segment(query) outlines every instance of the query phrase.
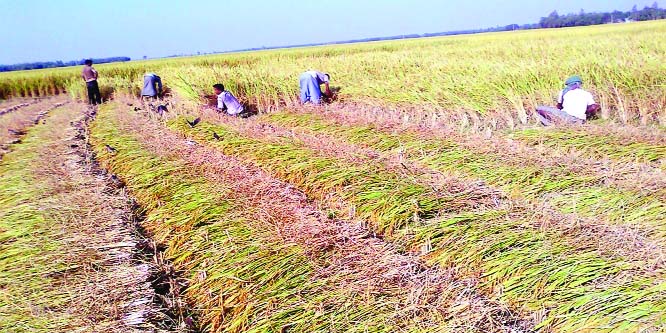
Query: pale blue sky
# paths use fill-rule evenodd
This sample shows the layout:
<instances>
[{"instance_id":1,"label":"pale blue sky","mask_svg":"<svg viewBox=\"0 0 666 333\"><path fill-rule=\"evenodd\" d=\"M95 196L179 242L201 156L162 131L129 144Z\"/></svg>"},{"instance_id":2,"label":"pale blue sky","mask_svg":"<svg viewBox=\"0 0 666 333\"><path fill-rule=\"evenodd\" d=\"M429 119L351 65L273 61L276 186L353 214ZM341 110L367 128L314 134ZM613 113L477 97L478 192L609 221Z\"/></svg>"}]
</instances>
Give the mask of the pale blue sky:
<instances>
[{"instance_id":1,"label":"pale blue sky","mask_svg":"<svg viewBox=\"0 0 666 333\"><path fill-rule=\"evenodd\" d=\"M420 0L330 0L308 1L276 0L257 1L248 0L61 0L0 0L0 64L34 61L59 60L64 61L92 57L129 56L133 58L166 56L175 54L231 50L245 48L331 41L371 37L491 27L499 25L533 23L553 10L557 10L561 13L618 9L628 11L635 3L640 7L653 4L654 0L478 0L456 1Z\"/></svg>"}]
</instances>

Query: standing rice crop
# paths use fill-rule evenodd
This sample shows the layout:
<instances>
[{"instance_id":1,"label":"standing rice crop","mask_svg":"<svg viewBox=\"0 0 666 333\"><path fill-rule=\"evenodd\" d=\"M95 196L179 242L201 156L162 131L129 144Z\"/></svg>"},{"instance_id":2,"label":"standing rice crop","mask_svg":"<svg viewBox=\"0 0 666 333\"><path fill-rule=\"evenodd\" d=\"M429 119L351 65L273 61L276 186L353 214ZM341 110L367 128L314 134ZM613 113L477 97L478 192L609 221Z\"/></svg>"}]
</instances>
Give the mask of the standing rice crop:
<instances>
[{"instance_id":1,"label":"standing rice crop","mask_svg":"<svg viewBox=\"0 0 666 333\"><path fill-rule=\"evenodd\" d=\"M658 21L567 29L525 31L396 41L218 55L100 65L101 85L117 92L128 91L128 82L137 82L145 71L158 72L169 85L173 84L175 90L196 101L210 92L212 84L222 81L246 102L267 109L296 102L298 94L297 78L301 72L312 68L331 72L334 87L342 87L338 98L349 101L419 110L432 110L446 114L462 124L467 117L482 119L484 125L507 127L529 122L534 108L540 104L552 104L565 78L574 73L582 76L603 107L603 116L622 123L664 124L666 99L664 58L665 46L659 40L666 30L666 22ZM79 68L58 69L0 74L0 99L15 96L38 96L66 91L79 91L83 85L79 77Z\"/></svg>"}]
</instances>

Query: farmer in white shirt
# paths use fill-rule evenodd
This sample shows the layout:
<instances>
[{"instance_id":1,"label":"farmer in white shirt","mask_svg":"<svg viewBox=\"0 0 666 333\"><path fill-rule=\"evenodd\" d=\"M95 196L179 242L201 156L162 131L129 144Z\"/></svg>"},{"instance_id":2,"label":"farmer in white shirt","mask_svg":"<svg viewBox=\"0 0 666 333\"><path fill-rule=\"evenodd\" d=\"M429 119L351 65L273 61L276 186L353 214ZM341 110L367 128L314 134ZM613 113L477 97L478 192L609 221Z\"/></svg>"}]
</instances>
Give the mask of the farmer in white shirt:
<instances>
[{"instance_id":1,"label":"farmer in white shirt","mask_svg":"<svg viewBox=\"0 0 666 333\"><path fill-rule=\"evenodd\" d=\"M325 84L325 95L331 97L332 95L329 85L331 75L317 71L311 70L302 74L299 79L300 89L300 97L301 103L305 104L309 102L316 105L321 104L322 94L320 85Z\"/></svg>"},{"instance_id":2,"label":"farmer in white shirt","mask_svg":"<svg viewBox=\"0 0 666 333\"><path fill-rule=\"evenodd\" d=\"M537 107L537 116L543 125L548 126L554 123L561 122L573 124L582 124L587 120L595 117L600 108L593 98L592 94L582 89L583 82L579 75L568 78L565 84L565 88L559 93L557 108L543 106Z\"/></svg>"}]
</instances>

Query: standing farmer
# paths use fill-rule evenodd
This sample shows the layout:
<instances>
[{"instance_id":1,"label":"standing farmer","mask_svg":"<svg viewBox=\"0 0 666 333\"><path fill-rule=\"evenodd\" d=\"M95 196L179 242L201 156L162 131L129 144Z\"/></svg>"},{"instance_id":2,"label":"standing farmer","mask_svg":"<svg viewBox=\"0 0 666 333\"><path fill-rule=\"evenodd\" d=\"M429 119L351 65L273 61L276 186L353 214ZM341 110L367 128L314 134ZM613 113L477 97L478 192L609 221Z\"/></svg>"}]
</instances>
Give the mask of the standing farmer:
<instances>
[{"instance_id":1,"label":"standing farmer","mask_svg":"<svg viewBox=\"0 0 666 333\"><path fill-rule=\"evenodd\" d=\"M331 75L317 71L311 70L302 74L299 79L300 87L300 97L301 103L305 104L309 102L316 105L321 104L322 94L320 85L325 84L325 96L332 96L329 85Z\"/></svg>"},{"instance_id":2,"label":"standing farmer","mask_svg":"<svg viewBox=\"0 0 666 333\"><path fill-rule=\"evenodd\" d=\"M543 106L537 107L537 116L543 125L548 126L553 124L553 122L563 122L571 124L583 124L586 120L595 118L600 108L594 100L592 94L582 89L583 82L580 76L573 76L565 81L565 88L559 93L557 108Z\"/></svg>"},{"instance_id":3,"label":"standing farmer","mask_svg":"<svg viewBox=\"0 0 666 333\"><path fill-rule=\"evenodd\" d=\"M98 77L98 72L92 67L93 61L90 59L84 61L85 66L83 68L82 73L82 77L86 84L89 101L90 105L96 105L102 103L101 95L97 81Z\"/></svg>"},{"instance_id":4,"label":"standing farmer","mask_svg":"<svg viewBox=\"0 0 666 333\"><path fill-rule=\"evenodd\" d=\"M146 97L155 99L160 96L161 96L162 92L162 82L160 77L154 73L146 73L144 76L144 85L142 91L142 97Z\"/></svg>"}]
</instances>

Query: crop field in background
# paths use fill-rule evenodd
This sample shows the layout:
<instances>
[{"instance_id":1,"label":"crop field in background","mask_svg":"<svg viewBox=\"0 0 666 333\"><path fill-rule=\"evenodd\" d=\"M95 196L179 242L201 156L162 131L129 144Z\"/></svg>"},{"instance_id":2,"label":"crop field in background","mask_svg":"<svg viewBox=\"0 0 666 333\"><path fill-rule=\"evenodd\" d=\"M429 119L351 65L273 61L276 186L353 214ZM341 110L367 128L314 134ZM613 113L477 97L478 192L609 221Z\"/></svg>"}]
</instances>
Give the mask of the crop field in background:
<instances>
[{"instance_id":1,"label":"crop field in background","mask_svg":"<svg viewBox=\"0 0 666 333\"><path fill-rule=\"evenodd\" d=\"M0 332L157 332L666 332L666 101L666 22L654 22L581 28L477 35L144 61L97 66L106 104L89 108L80 102L86 92L77 68L0 74L0 277ZM538 104L550 104L568 75L581 74L603 108L602 118L579 127L536 127L532 109ZM321 108L297 105L298 74L311 68L330 72L337 99ZM211 110L207 96L216 82L222 82L248 106L261 111L249 119L228 117ZM161 116L136 98L145 71L159 73L167 88L167 112Z\"/></svg>"},{"instance_id":2,"label":"crop field in background","mask_svg":"<svg viewBox=\"0 0 666 333\"><path fill-rule=\"evenodd\" d=\"M331 74L341 100L388 106L401 106L407 110L418 112L429 111L449 120L479 122L476 126L509 127L532 121L530 115L537 104L551 104L564 79L570 75L581 74L586 81L586 86L595 93L604 110L604 117L623 123L666 124L666 67L663 60L666 48L662 38L666 31L666 23L658 21L628 25L611 25L584 28L530 31L362 44L146 61L98 66L103 94L111 91L137 93L142 75L147 71L159 72L169 87L185 98L197 101L203 95L210 92L210 86L219 81L225 82L230 90L244 97L247 102L266 109L294 103L298 95L296 82L299 74L309 68L325 70ZM0 99L15 96L36 96L67 92L78 97L84 96L78 67L52 70L6 73L0 74Z\"/></svg>"}]
</instances>

